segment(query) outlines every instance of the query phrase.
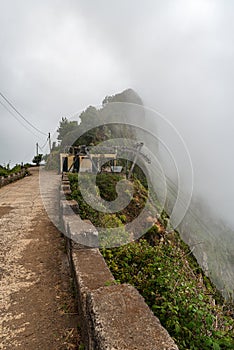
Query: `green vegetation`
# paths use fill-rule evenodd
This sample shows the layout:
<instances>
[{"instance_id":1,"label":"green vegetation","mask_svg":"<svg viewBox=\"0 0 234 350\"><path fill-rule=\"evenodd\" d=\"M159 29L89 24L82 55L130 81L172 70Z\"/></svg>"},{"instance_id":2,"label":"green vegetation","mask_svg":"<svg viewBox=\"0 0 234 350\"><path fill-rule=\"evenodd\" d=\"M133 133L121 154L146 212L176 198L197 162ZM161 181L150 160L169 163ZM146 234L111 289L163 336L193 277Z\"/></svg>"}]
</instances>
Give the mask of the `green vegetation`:
<instances>
[{"instance_id":1,"label":"green vegetation","mask_svg":"<svg viewBox=\"0 0 234 350\"><path fill-rule=\"evenodd\" d=\"M50 155L45 155L44 159L46 162L46 170L59 170L59 154L69 152L69 148L72 146L79 146L83 145L90 146L95 146L104 141L117 138L123 138L135 140L135 132L133 127L129 125L108 122L111 114L110 107L111 103L118 103L116 102L137 104L138 105L142 105L142 101L138 95L131 89L127 89L122 92L112 96L106 96L102 103L102 107L99 109L92 106L87 107L79 116L79 122L62 117L57 130L58 134L57 138L59 142L57 146L53 145ZM121 115L121 107L119 112ZM140 112L143 116L143 111Z\"/></svg>"},{"instance_id":2,"label":"green vegetation","mask_svg":"<svg viewBox=\"0 0 234 350\"><path fill-rule=\"evenodd\" d=\"M0 166L0 176L8 176L9 175L9 171L6 167Z\"/></svg>"},{"instance_id":3,"label":"green vegetation","mask_svg":"<svg viewBox=\"0 0 234 350\"><path fill-rule=\"evenodd\" d=\"M67 121L69 120L65 117L64 116L60 122L59 126L57 130L58 134L58 140L62 141L66 134L67 134L73 131L78 125L76 121Z\"/></svg>"},{"instance_id":4,"label":"green vegetation","mask_svg":"<svg viewBox=\"0 0 234 350\"><path fill-rule=\"evenodd\" d=\"M184 240L194 247L194 254L201 265L209 272L209 276L217 288L221 291L223 296L227 299L234 300L234 290L233 286L234 276L234 251L232 241L233 243L234 230L229 221L223 219L219 211L220 205L216 205L217 211L215 211L215 206L212 207L203 197L197 197L193 196L191 203L180 228L180 233ZM166 204L168 212L171 212L177 197L177 189L175 184L169 180L168 185L168 194Z\"/></svg>"},{"instance_id":5,"label":"green vegetation","mask_svg":"<svg viewBox=\"0 0 234 350\"><path fill-rule=\"evenodd\" d=\"M220 298L217 298L216 291L207 278L205 278L197 264L189 258L189 254L180 243L180 239L172 232L169 237L163 235L156 246L152 246L144 239L129 244L120 248L108 249L103 250L103 254L116 280L122 283L126 282L133 285L137 288L160 321L177 343L180 349L234 349L234 332L233 334L234 321L230 315L231 309L222 304Z\"/></svg>"},{"instance_id":6,"label":"green vegetation","mask_svg":"<svg viewBox=\"0 0 234 350\"><path fill-rule=\"evenodd\" d=\"M39 166L43 158L43 154L39 154L35 156L34 157L32 161L35 165L36 163L36 166Z\"/></svg>"},{"instance_id":7,"label":"green vegetation","mask_svg":"<svg viewBox=\"0 0 234 350\"><path fill-rule=\"evenodd\" d=\"M88 204L86 202L83 198L84 193L82 194L78 185L78 178L77 174L68 174L72 192L71 198L76 200L79 204L80 216L83 219L88 219L98 228L102 227L102 228L107 229L108 235L104 231L100 230L99 235L99 241L102 246L113 246L117 240L120 244L124 244L128 239L128 234L125 230L124 226L127 222L131 222L134 218L138 216L141 211L144 207L147 197L147 191L136 178L133 181L133 198L124 210L111 214L105 213L104 211L96 210ZM124 175L120 174L101 173L97 175L95 192L93 195L91 190L92 186L92 180L96 178L94 174L83 174L79 174L79 178L81 178L85 188L85 197L89 199L93 204L98 203L100 207L100 197L107 201L111 201L115 200L117 196L116 189L116 183L124 179ZM130 189L126 188L122 196L124 198L130 198Z\"/></svg>"},{"instance_id":8,"label":"green vegetation","mask_svg":"<svg viewBox=\"0 0 234 350\"><path fill-rule=\"evenodd\" d=\"M222 298L210 281L203 273L189 248L180 238L177 232L166 232L164 226L167 220L167 215L164 211L161 217L142 239L117 248L101 250L115 278L118 283L129 283L136 287L143 296L150 307L170 334L174 338L180 349L205 350L211 349L216 350L234 348L234 333L233 306L224 302ZM147 196L147 191L138 180L133 179L134 191L133 198L126 209L118 213L108 214L96 211L84 201L77 184L77 175L71 174L69 178L71 182L72 197L78 201L80 209L80 214L83 219L90 219L98 227L104 223L111 226L119 226L123 231L125 222L131 221L144 206ZM106 200L113 201L116 197L115 185L122 175L106 174L99 174L96 181L97 193ZM87 192L90 190L87 181Z\"/></svg>"},{"instance_id":9,"label":"green vegetation","mask_svg":"<svg viewBox=\"0 0 234 350\"><path fill-rule=\"evenodd\" d=\"M127 222L131 222L135 217L137 217L143 208L147 199L147 190L141 185L140 181L134 178L132 184L133 182L133 197L128 206L121 211L115 213L111 215L113 220L114 217L124 224ZM78 186L78 178L77 174L68 173L72 192L71 198L78 201L80 210L80 215L82 219L88 219L92 221L96 227L102 226L103 220L108 217L108 214L103 213L94 209L85 202ZM107 201L111 201L115 200L117 196L116 189L116 184L125 178L123 174L101 173L96 175L96 190L97 199L93 197L93 201L98 200L99 196L103 199ZM87 194L90 193L90 188L92 177L95 177L95 175L91 174L85 174L78 174L85 181L86 189ZM130 189L127 188L125 191L125 195L128 196L130 195Z\"/></svg>"},{"instance_id":10,"label":"green vegetation","mask_svg":"<svg viewBox=\"0 0 234 350\"><path fill-rule=\"evenodd\" d=\"M10 170L10 168L9 164L5 166L1 166L0 164L0 176L7 176L11 174L16 173L20 171L21 171L21 166L17 164L12 168Z\"/></svg>"},{"instance_id":11,"label":"green vegetation","mask_svg":"<svg viewBox=\"0 0 234 350\"><path fill-rule=\"evenodd\" d=\"M147 167L143 164L139 167L135 166L132 182L133 195L128 205L122 210L113 214L95 209L84 201L83 194L93 203L101 204L100 197L106 201L112 201L117 200L116 183L124 179L124 175L103 173L97 175L94 191L91 191L92 186L92 174L80 174L85 184L82 194L78 184L77 174L69 174L72 192L71 198L78 200L81 219L88 219L98 228L105 227L108 235L102 236L103 231L99 230L99 238L102 248L102 253L114 276L117 283L129 283L136 287L143 296L146 302L160 320L163 326L167 329L178 345L179 349L206 350L234 349L234 314L233 305L224 301L220 294L210 281L204 274L188 246L181 240L177 231L166 232L169 217L164 209L161 213L161 217L154 221L154 226L139 240L116 248L108 249L117 237L120 244L125 242L128 234L125 230L125 224L133 221L141 212L145 206L148 195L148 185L146 179ZM142 104L142 102L132 90L127 90L122 93L105 97L100 109L90 106L80 115L80 123L68 121L65 117L61 120L58 132L61 145L51 159L58 157L60 149L65 150L72 145L97 145L101 142L119 137L125 137L134 140L136 136L131 126L101 123L110 113L110 102L130 102ZM203 230L203 226L196 227L195 223L191 230L201 231L200 236L202 241L207 239L207 232ZM126 188L124 196L131 196L131 189ZM225 255L232 248L225 246ZM233 256L230 251L230 265L233 261ZM160 208L155 195L155 204ZM122 167L128 165L123 160ZM211 248L217 249L215 242ZM115 228L114 233L110 229ZM108 286L113 282L107 282ZM223 268L222 277L225 272ZM82 135L77 139L77 135ZM133 232L133 237L137 232Z\"/></svg>"}]
</instances>

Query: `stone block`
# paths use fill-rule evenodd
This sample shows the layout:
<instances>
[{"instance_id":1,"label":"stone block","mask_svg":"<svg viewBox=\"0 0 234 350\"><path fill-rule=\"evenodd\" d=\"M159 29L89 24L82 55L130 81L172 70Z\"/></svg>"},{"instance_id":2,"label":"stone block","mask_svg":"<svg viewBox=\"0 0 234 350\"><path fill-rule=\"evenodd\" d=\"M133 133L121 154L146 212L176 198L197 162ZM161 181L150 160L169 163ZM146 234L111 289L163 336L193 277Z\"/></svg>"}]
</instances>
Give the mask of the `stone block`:
<instances>
[{"instance_id":1,"label":"stone block","mask_svg":"<svg viewBox=\"0 0 234 350\"><path fill-rule=\"evenodd\" d=\"M97 247L99 246L98 241L98 232L95 227L94 227L90 221L85 221L80 218L79 215L75 215L77 216L72 216L72 220L68 220L68 234L71 239L75 242L84 246L89 247Z\"/></svg>"},{"instance_id":2,"label":"stone block","mask_svg":"<svg viewBox=\"0 0 234 350\"><path fill-rule=\"evenodd\" d=\"M60 202L61 214L64 215L71 215L78 214L79 212L79 207L78 203L74 200L61 200Z\"/></svg>"},{"instance_id":3,"label":"stone block","mask_svg":"<svg viewBox=\"0 0 234 350\"><path fill-rule=\"evenodd\" d=\"M87 296L87 301L86 309L90 318L89 323L89 340L88 349L91 350L162 350L178 350L178 348L168 333L163 327L146 304L143 298L134 287L127 285L115 285L91 291Z\"/></svg>"}]
</instances>

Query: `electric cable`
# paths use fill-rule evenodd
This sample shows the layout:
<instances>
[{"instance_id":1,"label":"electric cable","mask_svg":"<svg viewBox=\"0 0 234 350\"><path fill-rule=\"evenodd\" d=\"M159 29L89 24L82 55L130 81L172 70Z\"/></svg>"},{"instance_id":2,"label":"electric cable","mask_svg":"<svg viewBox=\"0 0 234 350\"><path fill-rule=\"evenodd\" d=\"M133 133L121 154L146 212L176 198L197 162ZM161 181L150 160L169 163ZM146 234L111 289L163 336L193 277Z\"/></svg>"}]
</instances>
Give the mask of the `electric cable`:
<instances>
[{"instance_id":1,"label":"electric cable","mask_svg":"<svg viewBox=\"0 0 234 350\"><path fill-rule=\"evenodd\" d=\"M44 135L48 135L47 134L40 130L36 127L29 121L24 117L22 113L18 111L16 107L3 95L4 94L0 92L0 95L9 105L23 120L35 130L40 133Z\"/></svg>"},{"instance_id":2,"label":"electric cable","mask_svg":"<svg viewBox=\"0 0 234 350\"><path fill-rule=\"evenodd\" d=\"M38 137L38 135L37 135L30 129L26 125L22 123L20 119L16 117L16 115L5 105L4 104L0 99L0 104L16 119L20 124L32 134L36 137Z\"/></svg>"},{"instance_id":3,"label":"electric cable","mask_svg":"<svg viewBox=\"0 0 234 350\"><path fill-rule=\"evenodd\" d=\"M42 153L43 152L44 152L42 148L41 148L39 144L38 145L38 146Z\"/></svg>"},{"instance_id":4,"label":"electric cable","mask_svg":"<svg viewBox=\"0 0 234 350\"><path fill-rule=\"evenodd\" d=\"M47 137L45 144L44 142L43 146L39 147L42 149L45 147L48 141L48 139Z\"/></svg>"}]
</instances>

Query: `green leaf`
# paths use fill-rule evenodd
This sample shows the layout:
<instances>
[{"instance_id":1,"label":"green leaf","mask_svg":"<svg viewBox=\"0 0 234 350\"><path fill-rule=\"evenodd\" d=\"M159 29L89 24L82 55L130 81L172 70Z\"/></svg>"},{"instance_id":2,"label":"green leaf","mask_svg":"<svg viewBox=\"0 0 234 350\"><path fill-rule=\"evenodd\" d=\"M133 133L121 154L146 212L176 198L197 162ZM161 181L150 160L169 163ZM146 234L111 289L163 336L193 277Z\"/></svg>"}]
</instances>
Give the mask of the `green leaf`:
<instances>
[{"instance_id":1,"label":"green leaf","mask_svg":"<svg viewBox=\"0 0 234 350\"><path fill-rule=\"evenodd\" d=\"M213 350L220 350L221 349L218 343L213 343Z\"/></svg>"}]
</instances>

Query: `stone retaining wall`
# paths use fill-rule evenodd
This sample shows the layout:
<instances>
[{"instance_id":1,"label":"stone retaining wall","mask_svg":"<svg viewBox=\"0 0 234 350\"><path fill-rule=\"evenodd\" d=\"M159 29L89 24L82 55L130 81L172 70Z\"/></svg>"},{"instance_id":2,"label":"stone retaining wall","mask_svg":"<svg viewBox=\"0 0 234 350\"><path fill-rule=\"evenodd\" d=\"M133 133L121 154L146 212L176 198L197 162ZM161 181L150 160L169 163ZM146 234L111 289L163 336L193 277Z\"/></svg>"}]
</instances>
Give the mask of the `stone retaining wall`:
<instances>
[{"instance_id":1,"label":"stone retaining wall","mask_svg":"<svg viewBox=\"0 0 234 350\"><path fill-rule=\"evenodd\" d=\"M77 302L81 319L81 328L86 349L89 350L179 350L172 339L146 304L143 298L134 287L126 284L119 285L115 283L115 280L98 248L89 248L88 246L96 246L98 242L98 234L96 228L88 221L81 220L78 214L78 205L76 201L67 201L63 199L60 203L61 207L61 222L66 233L66 243L69 261L76 286ZM63 175L61 190L62 193L70 193L70 189L67 181L67 177Z\"/></svg>"},{"instance_id":2,"label":"stone retaining wall","mask_svg":"<svg viewBox=\"0 0 234 350\"><path fill-rule=\"evenodd\" d=\"M18 180L24 177L26 172L25 169L13 174L11 174L5 177L3 176L0 177L0 187L2 187L13 182Z\"/></svg>"}]
</instances>

